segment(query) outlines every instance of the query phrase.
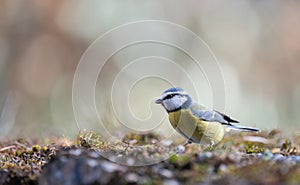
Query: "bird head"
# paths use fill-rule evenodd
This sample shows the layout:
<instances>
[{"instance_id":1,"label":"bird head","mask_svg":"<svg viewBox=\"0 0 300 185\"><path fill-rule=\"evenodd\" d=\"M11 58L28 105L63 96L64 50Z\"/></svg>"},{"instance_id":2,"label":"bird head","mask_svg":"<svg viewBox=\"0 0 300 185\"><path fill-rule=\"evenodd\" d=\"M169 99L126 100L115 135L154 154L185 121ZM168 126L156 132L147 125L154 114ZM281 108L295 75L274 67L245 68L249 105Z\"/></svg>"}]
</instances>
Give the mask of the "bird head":
<instances>
[{"instance_id":1,"label":"bird head","mask_svg":"<svg viewBox=\"0 0 300 185\"><path fill-rule=\"evenodd\" d=\"M189 108L192 103L192 100L188 93L183 90L182 88L174 87L163 92L163 93L160 98L155 101L155 103L160 104L165 108L167 112L171 112L176 111L181 109L185 109Z\"/></svg>"}]
</instances>

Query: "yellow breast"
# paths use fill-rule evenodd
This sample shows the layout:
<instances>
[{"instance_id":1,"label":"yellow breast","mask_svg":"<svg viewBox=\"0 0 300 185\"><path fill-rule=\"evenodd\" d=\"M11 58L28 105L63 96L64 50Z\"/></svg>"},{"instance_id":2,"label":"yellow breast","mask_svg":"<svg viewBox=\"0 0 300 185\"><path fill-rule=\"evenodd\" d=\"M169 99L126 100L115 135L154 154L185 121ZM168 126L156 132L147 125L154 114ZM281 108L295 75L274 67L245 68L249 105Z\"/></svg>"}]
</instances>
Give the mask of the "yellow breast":
<instances>
[{"instance_id":1,"label":"yellow breast","mask_svg":"<svg viewBox=\"0 0 300 185\"><path fill-rule=\"evenodd\" d=\"M192 112L188 109L183 109L178 111L170 112L169 115L169 120L172 126L175 130L181 134L186 138L192 141L192 142L199 143L203 141L209 143L214 142L215 144L219 143L222 139L224 135L224 130L223 126L219 123L213 122L207 122L200 119L193 115Z\"/></svg>"}]
</instances>

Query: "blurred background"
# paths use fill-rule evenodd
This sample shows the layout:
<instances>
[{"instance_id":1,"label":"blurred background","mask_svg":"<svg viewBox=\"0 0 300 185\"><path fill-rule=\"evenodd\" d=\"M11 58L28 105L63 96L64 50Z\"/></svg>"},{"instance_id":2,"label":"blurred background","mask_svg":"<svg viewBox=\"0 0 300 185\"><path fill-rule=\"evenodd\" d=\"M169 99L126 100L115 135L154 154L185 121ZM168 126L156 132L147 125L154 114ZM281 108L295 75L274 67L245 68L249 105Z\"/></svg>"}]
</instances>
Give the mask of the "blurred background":
<instances>
[{"instance_id":1,"label":"blurred background","mask_svg":"<svg viewBox=\"0 0 300 185\"><path fill-rule=\"evenodd\" d=\"M102 34L115 27L133 21L154 19L169 21L186 27L191 30L204 40L213 51L217 58L225 81L225 112L249 125L269 130L276 128L291 132L299 132L300 116L300 71L300 1L221 1L213 3L208 0L202 1L169 2L151 1L144 2L138 1L75 1L29 0L25 1L17 0L1 0L0 5L0 108L1 113L0 122L0 130L1 138L28 136L32 137L59 136L63 135L70 137L76 135L78 131L72 108L72 84L75 71L81 57L89 45ZM158 86L156 93L151 92L147 97L147 102L154 100L152 95L159 96L164 88L168 87L168 83L162 83L157 86L148 86L148 90ZM107 66L104 70L109 74L113 75L122 68ZM198 100L213 107L213 103L204 97ZM142 99L146 97L133 90L133 95ZM140 116L144 118L150 115L142 111ZM163 113L163 108L151 107ZM139 110L134 105L131 111ZM185 66L185 60L178 63ZM157 84L150 79L149 84ZM100 97L102 92L95 91ZM143 106L143 102L139 101L139 106ZM110 80L116 76L109 76ZM136 102L129 98L130 102Z\"/></svg>"}]
</instances>

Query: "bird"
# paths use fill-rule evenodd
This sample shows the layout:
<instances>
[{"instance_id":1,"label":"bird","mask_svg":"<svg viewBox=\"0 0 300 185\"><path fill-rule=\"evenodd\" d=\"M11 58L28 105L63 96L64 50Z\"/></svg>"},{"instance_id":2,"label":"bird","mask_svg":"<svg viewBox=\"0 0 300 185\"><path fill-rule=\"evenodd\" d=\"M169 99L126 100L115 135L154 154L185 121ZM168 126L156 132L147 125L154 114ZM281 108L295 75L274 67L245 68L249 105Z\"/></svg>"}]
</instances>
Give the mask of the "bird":
<instances>
[{"instance_id":1,"label":"bird","mask_svg":"<svg viewBox=\"0 0 300 185\"><path fill-rule=\"evenodd\" d=\"M208 109L204 106L194 101L188 93L179 87L173 87L164 91L160 97L160 98L155 101L156 104L161 104L167 112L169 117L169 121L174 129L180 134L188 140L184 145L185 146L192 143L198 143L198 144L203 142L209 144L209 150L212 150L220 143L224 136L225 132L225 127L236 130L250 132L259 132L259 129L250 127L236 125L240 122L221 112L216 110L212 110Z\"/></svg>"}]
</instances>

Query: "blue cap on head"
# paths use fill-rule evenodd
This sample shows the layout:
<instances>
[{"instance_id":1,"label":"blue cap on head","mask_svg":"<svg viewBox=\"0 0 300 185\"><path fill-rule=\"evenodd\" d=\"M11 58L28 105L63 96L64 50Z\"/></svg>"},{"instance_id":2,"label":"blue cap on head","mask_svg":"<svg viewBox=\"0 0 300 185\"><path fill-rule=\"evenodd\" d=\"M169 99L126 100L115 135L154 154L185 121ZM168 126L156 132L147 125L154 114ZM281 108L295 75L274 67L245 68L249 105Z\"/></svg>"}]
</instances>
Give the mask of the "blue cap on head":
<instances>
[{"instance_id":1,"label":"blue cap on head","mask_svg":"<svg viewBox=\"0 0 300 185\"><path fill-rule=\"evenodd\" d=\"M164 93L173 92L180 92L184 91L182 88L178 87L173 87L169 89L168 88L165 92L164 90Z\"/></svg>"}]
</instances>

